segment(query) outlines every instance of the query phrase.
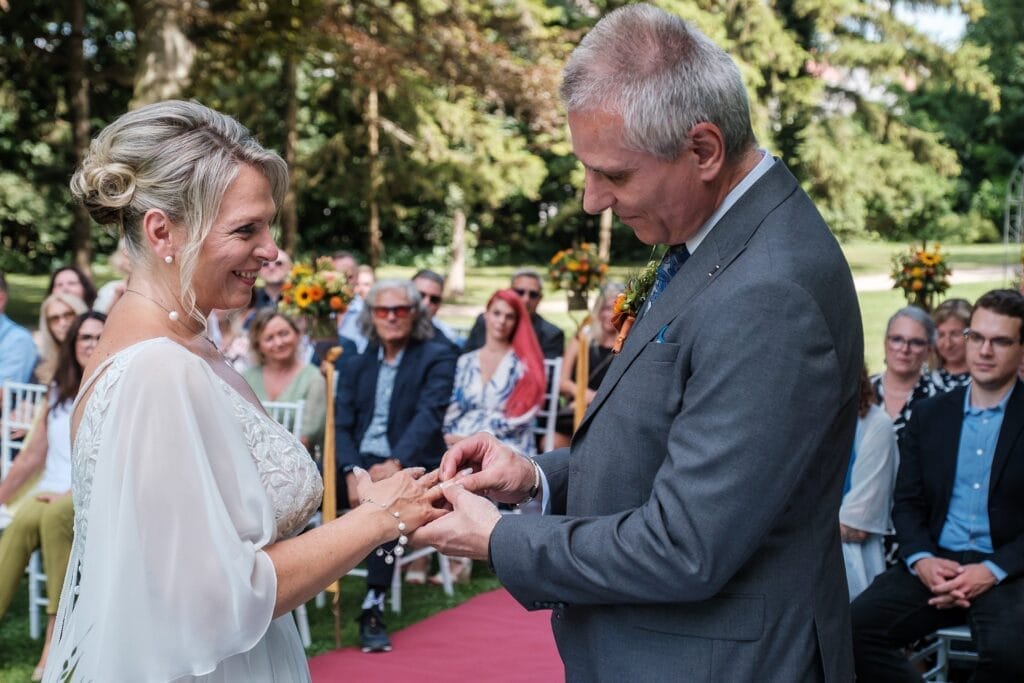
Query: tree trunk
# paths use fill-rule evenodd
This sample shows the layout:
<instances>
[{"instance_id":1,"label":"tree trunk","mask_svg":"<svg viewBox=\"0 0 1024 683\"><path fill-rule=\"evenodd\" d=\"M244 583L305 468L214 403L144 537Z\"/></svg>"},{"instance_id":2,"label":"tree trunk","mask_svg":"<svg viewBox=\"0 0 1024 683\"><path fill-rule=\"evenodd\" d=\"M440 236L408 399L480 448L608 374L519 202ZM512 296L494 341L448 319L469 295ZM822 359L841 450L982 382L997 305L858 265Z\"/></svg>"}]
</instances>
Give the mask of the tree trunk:
<instances>
[{"instance_id":1,"label":"tree trunk","mask_svg":"<svg viewBox=\"0 0 1024 683\"><path fill-rule=\"evenodd\" d=\"M611 208L607 208L601 214L599 226L598 254L600 259L605 263L609 263L612 224L613 220L613 214Z\"/></svg>"},{"instance_id":2,"label":"tree trunk","mask_svg":"<svg viewBox=\"0 0 1024 683\"><path fill-rule=\"evenodd\" d=\"M298 229L297 204L294 175L297 140L297 113L298 109L297 88L297 59L293 56L288 56L284 63L284 83L286 90L285 128L286 132L283 157L289 169L289 184L284 198L281 216L281 244L285 251L294 256L298 240Z\"/></svg>"},{"instance_id":3,"label":"tree trunk","mask_svg":"<svg viewBox=\"0 0 1024 683\"><path fill-rule=\"evenodd\" d=\"M379 266L383 252L379 210L379 191L383 184L383 180L379 148L379 138L380 126L378 104L378 92L375 87L370 89L367 104L368 147L370 180L369 197L370 215L368 260L371 266L375 268Z\"/></svg>"},{"instance_id":4,"label":"tree trunk","mask_svg":"<svg viewBox=\"0 0 1024 683\"><path fill-rule=\"evenodd\" d=\"M467 217L464 209L458 207L453 213L452 239L451 246L451 265L446 282L447 286L446 298L461 298L465 291L466 243L466 234Z\"/></svg>"},{"instance_id":5,"label":"tree trunk","mask_svg":"<svg viewBox=\"0 0 1024 683\"><path fill-rule=\"evenodd\" d=\"M89 81L87 76L84 51L85 9L85 0L71 0L71 16L72 30L69 42L70 55L68 89L72 119L72 137L74 164L76 168L82 163L88 150L90 135ZM91 222L87 210L76 202L74 206L71 239L74 265L91 277L92 250L91 239Z\"/></svg>"},{"instance_id":6,"label":"tree trunk","mask_svg":"<svg viewBox=\"0 0 1024 683\"><path fill-rule=\"evenodd\" d=\"M162 100L181 97L190 81L190 71L195 60L196 48L183 30L191 9L191 2L187 0L136 0L132 4L133 15L138 41L138 65L134 81L134 89L131 107L136 107Z\"/></svg>"}]
</instances>

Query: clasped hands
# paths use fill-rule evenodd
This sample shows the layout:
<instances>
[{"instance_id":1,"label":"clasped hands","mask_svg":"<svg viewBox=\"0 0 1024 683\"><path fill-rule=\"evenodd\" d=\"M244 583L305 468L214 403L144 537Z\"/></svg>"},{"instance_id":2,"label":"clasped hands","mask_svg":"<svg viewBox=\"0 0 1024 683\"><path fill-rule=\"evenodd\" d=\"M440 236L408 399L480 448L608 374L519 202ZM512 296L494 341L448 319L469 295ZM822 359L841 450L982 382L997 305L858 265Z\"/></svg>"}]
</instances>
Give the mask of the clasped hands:
<instances>
[{"instance_id":1,"label":"clasped hands","mask_svg":"<svg viewBox=\"0 0 1024 683\"><path fill-rule=\"evenodd\" d=\"M522 501L533 487L536 475L532 462L486 433L478 433L460 440L448 449L437 471L416 477L429 488L426 497L437 508L443 509L445 513L429 515L424 519L425 523L412 531L409 538L414 546L433 546L446 555L485 560L489 557L490 535L502 516L492 501L515 504ZM359 490L358 496L369 490L371 476L349 486L350 491Z\"/></svg>"},{"instance_id":2,"label":"clasped hands","mask_svg":"<svg viewBox=\"0 0 1024 683\"><path fill-rule=\"evenodd\" d=\"M929 604L939 609L947 609L955 607L969 608L972 600L996 584L996 578L984 564L976 563L962 565L952 560L936 557L926 557L914 563L913 568L920 580L935 595L929 600Z\"/></svg>"}]
</instances>

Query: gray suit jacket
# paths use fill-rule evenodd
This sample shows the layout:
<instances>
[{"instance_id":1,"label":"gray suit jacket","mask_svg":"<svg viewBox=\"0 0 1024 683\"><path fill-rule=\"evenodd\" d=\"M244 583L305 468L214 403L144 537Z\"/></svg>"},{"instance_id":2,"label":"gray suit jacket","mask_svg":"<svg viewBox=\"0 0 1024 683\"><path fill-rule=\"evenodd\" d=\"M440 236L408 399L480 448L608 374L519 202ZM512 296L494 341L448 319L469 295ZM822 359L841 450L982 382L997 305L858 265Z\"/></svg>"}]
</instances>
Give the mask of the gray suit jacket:
<instances>
[{"instance_id":1,"label":"gray suit jacket","mask_svg":"<svg viewBox=\"0 0 1024 683\"><path fill-rule=\"evenodd\" d=\"M859 309L849 268L826 224L785 166L779 161L727 213L677 274L657 303L637 322L604 380L570 448L537 457L551 489L552 516L504 516L491 535L491 558L502 583L527 609L553 609L552 624L569 681L668 680L707 681L851 681L853 675L847 595L838 528L841 489L853 439L863 350Z\"/></svg>"}]
</instances>

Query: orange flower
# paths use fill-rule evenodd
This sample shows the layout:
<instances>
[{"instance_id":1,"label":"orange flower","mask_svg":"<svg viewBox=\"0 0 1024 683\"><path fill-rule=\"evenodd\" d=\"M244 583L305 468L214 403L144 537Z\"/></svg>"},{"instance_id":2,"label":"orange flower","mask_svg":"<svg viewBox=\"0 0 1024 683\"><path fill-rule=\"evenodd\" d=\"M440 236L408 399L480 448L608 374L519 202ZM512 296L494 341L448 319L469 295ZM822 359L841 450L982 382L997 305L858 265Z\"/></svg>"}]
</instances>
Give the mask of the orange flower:
<instances>
[{"instance_id":1,"label":"orange flower","mask_svg":"<svg viewBox=\"0 0 1024 683\"><path fill-rule=\"evenodd\" d=\"M915 291L919 291L923 288L924 284L921 280L916 279L911 282L911 289Z\"/></svg>"},{"instance_id":2,"label":"orange flower","mask_svg":"<svg viewBox=\"0 0 1024 683\"><path fill-rule=\"evenodd\" d=\"M320 285L316 284L312 284L309 288L309 295L312 301L316 302L322 300L325 294L324 290Z\"/></svg>"},{"instance_id":3,"label":"orange flower","mask_svg":"<svg viewBox=\"0 0 1024 683\"><path fill-rule=\"evenodd\" d=\"M340 296L332 296L329 301L330 308L334 311L342 311L345 307L344 303Z\"/></svg>"},{"instance_id":4,"label":"orange flower","mask_svg":"<svg viewBox=\"0 0 1024 683\"><path fill-rule=\"evenodd\" d=\"M622 312L626 300L626 296L625 292L620 292L617 296L613 305L613 312L617 314Z\"/></svg>"}]
</instances>

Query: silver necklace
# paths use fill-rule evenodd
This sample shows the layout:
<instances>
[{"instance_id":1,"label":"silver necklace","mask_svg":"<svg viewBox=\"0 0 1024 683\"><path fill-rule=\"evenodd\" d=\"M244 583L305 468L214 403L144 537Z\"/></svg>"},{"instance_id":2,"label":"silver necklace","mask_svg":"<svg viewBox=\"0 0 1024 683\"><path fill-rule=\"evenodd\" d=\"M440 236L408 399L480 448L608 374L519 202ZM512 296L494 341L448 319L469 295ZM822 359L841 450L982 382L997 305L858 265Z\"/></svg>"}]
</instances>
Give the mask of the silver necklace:
<instances>
[{"instance_id":1,"label":"silver necklace","mask_svg":"<svg viewBox=\"0 0 1024 683\"><path fill-rule=\"evenodd\" d=\"M170 321L175 322L179 321L180 317L179 313L175 310L168 308L159 301L137 290L126 288L126 292L135 294L150 301L158 306L166 312Z\"/></svg>"}]
</instances>

